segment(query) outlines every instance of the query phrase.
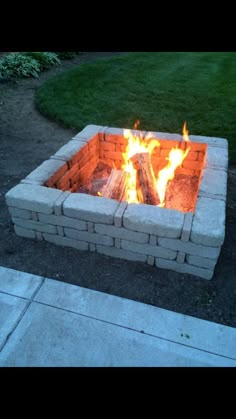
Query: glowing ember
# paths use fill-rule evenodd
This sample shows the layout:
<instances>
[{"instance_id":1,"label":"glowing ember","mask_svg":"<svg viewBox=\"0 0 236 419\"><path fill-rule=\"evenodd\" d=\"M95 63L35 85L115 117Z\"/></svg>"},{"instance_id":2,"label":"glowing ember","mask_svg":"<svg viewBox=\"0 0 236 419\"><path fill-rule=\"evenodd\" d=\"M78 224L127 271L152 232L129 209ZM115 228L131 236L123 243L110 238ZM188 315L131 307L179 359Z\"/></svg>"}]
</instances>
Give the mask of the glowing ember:
<instances>
[{"instance_id":1,"label":"glowing ember","mask_svg":"<svg viewBox=\"0 0 236 419\"><path fill-rule=\"evenodd\" d=\"M159 206L165 206L165 198L166 190L169 180L172 180L174 178L175 170L182 164L188 153L191 147L189 143L190 141L188 136L188 132L186 128L186 121L183 127L183 139L188 145L185 151L177 147L171 149L168 157L167 158L168 162L167 166L162 169L158 174L156 188L157 186L157 191L160 201Z\"/></svg>"}]
</instances>

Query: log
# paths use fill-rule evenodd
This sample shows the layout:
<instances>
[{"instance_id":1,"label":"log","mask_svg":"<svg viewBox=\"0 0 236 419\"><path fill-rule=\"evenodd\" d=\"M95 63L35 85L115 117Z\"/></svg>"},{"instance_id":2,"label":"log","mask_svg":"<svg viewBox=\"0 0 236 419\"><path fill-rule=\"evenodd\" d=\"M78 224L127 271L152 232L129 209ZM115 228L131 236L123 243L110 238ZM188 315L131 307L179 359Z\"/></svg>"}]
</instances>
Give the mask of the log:
<instances>
[{"instance_id":1,"label":"log","mask_svg":"<svg viewBox=\"0 0 236 419\"><path fill-rule=\"evenodd\" d=\"M156 181L152 166L151 159L149 153L138 153L131 158L133 165L137 172L136 177L136 186L139 202L144 202L142 203L153 205L158 205L160 202L157 192L156 187Z\"/></svg>"},{"instance_id":2,"label":"log","mask_svg":"<svg viewBox=\"0 0 236 419\"><path fill-rule=\"evenodd\" d=\"M120 170L112 169L112 171L108 179L108 181L104 188L102 189L101 193L102 197L113 199L120 201L125 197L127 187L128 173L122 170Z\"/></svg>"}]
</instances>

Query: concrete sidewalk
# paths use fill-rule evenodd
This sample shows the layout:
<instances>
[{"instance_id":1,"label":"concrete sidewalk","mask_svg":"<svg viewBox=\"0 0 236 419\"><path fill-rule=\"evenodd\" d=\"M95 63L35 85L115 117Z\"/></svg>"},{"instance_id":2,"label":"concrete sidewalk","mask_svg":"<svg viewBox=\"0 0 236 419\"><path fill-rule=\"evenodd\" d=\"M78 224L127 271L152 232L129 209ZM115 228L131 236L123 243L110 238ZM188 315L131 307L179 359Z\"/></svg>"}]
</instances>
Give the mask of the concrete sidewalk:
<instances>
[{"instance_id":1,"label":"concrete sidewalk","mask_svg":"<svg viewBox=\"0 0 236 419\"><path fill-rule=\"evenodd\" d=\"M232 328L118 297L22 272L0 267L0 366L118 366L236 366L236 329Z\"/></svg>"}]
</instances>

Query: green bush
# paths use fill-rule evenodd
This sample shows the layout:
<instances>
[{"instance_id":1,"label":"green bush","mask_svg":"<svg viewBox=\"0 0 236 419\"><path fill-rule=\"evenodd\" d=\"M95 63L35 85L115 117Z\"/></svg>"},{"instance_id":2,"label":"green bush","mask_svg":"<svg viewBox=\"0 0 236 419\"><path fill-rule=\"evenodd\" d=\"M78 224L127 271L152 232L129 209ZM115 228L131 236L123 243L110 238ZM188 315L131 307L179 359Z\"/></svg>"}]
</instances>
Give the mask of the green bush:
<instances>
[{"instance_id":1,"label":"green bush","mask_svg":"<svg viewBox=\"0 0 236 419\"><path fill-rule=\"evenodd\" d=\"M57 56L61 59L63 60L66 59L70 59L75 57L77 55L82 53L80 52L74 52L69 51L65 52L57 52Z\"/></svg>"},{"instance_id":2,"label":"green bush","mask_svg":"<svg viewBox=\"0 0 236 419\"><path fill-rule=\"evenodd\" d=\"M22 77L38 77L40 72L40 66L38 62L33 58L22 53L10 53L0 60L0 79L14 79Z\"/></svg>"},{"instance_id":3,"label":"green bush","mask_svg":"<svg viewBox=\"0 0 236 419\"><path fill-rule=\"evenodd\" d=\"M56 53L50 52L25 52L24 55L31 57L36 60L39 63L41 70L44 70L49 68L54 65L58 65L60 64L60 60L57 55Z\"/></svg>"}]
</instances>

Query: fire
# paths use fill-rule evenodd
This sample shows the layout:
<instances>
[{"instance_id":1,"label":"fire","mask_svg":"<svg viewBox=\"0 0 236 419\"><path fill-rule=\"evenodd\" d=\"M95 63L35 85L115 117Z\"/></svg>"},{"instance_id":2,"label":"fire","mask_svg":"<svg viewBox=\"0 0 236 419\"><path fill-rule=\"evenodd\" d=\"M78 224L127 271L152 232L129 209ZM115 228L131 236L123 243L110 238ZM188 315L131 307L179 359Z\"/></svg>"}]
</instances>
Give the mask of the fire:
<instances>
[{"instance_id":1,"label":"fire","mask_svg":"<svg viewBox=\"0 0 236 419\"><path fill-rule=\"evenodd\" d=\"M126 195L126 200L130 203L139 203L138 192L136 186L136 171L133 164L130 160L135 154L140 153L147 152L151 155L155 147L159 147L160 145L159 141L155 139L150 140L152 141L147 141L147 139L150 139L151 135L144 141L142 137L141 133L133 133L129 130L124 130L124 137L128 140L128 144L125 153L122 154L124 162L121 168L129 174L129 178ZM135 130L139 124L139 119L134 125Z\"/></svg>"},{"instance_id":2,"label":"fire","mask_svg":"<svg viewBox=\"0 0 236 419\"><path fill-rule=\"evenodd\" d=\"M160 142L149 133L144 140L143 136L141 132L131 132L131 130L125 129L124 132L124 136L128 141L126 149L124 153L122 153L123 161L122 168L128 175L126 182L126 187L125 200L131 203L143 203L143 196L142 191L137 189L137 172L131 159L133 156L143 153L149 153L150 158L155 148L160 146ZM158 172L157 177L154 174L151 162L150 163L150 176L154 181L154 187L152 190L156 191L158 197L160 202L157 206L164 207L165 205L165 198L168 182L174 178L175 170L181 165L188 154L190 149L190 142L185 121L183 128L182 140L179 145L180 146L171 149L167 158L168 163L163 169ZM136 130L139 124L139 120L134 125L134 130ZM102 192L98 192L97 195L102 197Z\"/></svg>"},{"instance_id":3,"label":"fire","mask_svg":"<svg viewBox=\"0 0 236 419\"><path fill-rule=\"evenodd\" d=\"M129 182L126 195L126 200L130 203L140 203L140 195L137 190L136 185L136 171L131 161L131 157L138 153L148 152L151 155L155 147L159 147L160 143L157 139L151 139L152 135L149 133L144 141L141 134L132 133L130 130L124 130L124 137L128 139L128 144L125 153L122 154L124 161L122 169L129 173ZM168 162L166 166L158 174L156 181L156 189L160 202L159 206L163 207L165 204L165 195L168 182L174 178L175 171L177 167L181 166L190 149L190 142L185 121L183 128L183 140L180 144L180 147L176 147L171 149L167 158ZM139 122L138 120L134 125L134 129L138 128ZM184 146L185 150L181 149L181 145Z\"/></svg>"},{"instance_id":4,"label":"fire","mask_svg":"<svg viewBox=\"0 0 236 419\"><path fill-rule=\"evenodd\" d=\"M169 180L172 180L174 178L175 170L182 164L188 153L190 149L190 142L187 129L186 128L186 121L183 127L183 133L184 147L187 143L187 149L183 150L177 147L171 149L168 157L167 158L168 162L167 166L162 169L158 174L156 186L158 195L160 200L159 206L165 206L165 198L166 190ZM180 145L181 147L181 142Z\"/></svg>"}]
</instances>

